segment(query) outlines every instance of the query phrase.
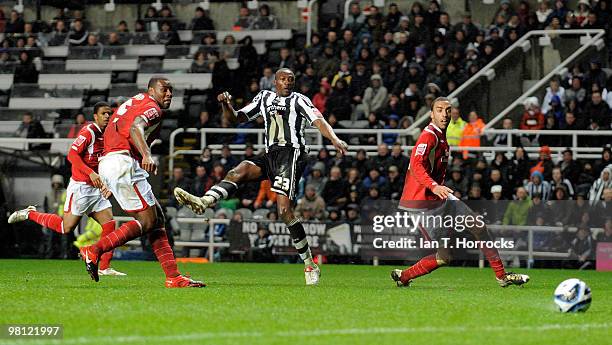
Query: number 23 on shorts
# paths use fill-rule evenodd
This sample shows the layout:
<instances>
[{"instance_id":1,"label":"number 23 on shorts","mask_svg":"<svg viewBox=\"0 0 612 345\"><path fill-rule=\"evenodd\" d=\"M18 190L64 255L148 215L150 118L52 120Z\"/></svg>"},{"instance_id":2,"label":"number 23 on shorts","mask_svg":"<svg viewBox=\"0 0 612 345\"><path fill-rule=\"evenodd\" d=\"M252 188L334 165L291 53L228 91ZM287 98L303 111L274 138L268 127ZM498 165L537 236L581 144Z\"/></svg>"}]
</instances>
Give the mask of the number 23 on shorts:
<instances>
[{"instance_id":1,"label":"number 23 on shorts","mask_svg":"<svg viewBox=\"0 0 612 345\"><path fill-rule=\"evenodd\" d=\"M290 179L288 178L284 178L281 176L276 176L274 179L274 183L273 185L274 187L285 191L289 189L290 185Z\"/></svg>"}]
</instances>

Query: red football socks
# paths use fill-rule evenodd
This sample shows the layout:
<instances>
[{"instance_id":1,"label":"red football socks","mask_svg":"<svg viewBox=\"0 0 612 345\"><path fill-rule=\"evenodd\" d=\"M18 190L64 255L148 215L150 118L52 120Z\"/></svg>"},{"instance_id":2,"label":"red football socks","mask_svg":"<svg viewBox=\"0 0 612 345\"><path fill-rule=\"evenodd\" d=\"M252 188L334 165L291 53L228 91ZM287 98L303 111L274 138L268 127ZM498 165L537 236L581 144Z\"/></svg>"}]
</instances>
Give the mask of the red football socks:
<instances>
[{"instance_id":1,"label":"red football socks","mask_svg":"<svg viewBox=\"0 0 612 345\"><path fill-rule=\"evenodd\" d=\"M497 278L500 279L504 278L505 274L505 271L503 263L499 256L499 254L496 248L482 248L481 250L484 255L487 259L491 267L494 271Z\"/></svg>"},{"instance_id":2,"label":"red football socks","mask_svg":"<svg viewBox=\"0 0 612 345\"><path fill-rule=\"evenodd\" d=\"M58 233L63 234L63 225L62 227L63 219L59 215L46 213L40 213L36 211L30 211L28 214L28 219L33 221L44 227L48 228Z\"/></svg>"},{"instance_id":3,"label":"red football socks","mask_svg":"<svg viewBox=\"0 0 612 345\"><path fill-rule=\"evenodd\" d=\"M101 236L100 240L93 246L98 254L107 252L116 248L128 242L129 241L142 235L142 231L140 223L136 220L132 220L125 223L115 230L111 232L105 236Z\"/></svg>"},{"instance_id":4,"label":"red football socks","mask_svg":"<svg viewBox=\"0 0 612 345\"><path fill-rule=\"evenodd\" d=\"M402 272L401 276L401 280L404 284L413 279L427 274L433 271L439 267L435 254L432 254L423 258L414 265L407 269Z\"/></svg>"},{"instance_id":5,"label":"red football socks","mask_svg":"<svg viewBox=\"0 0 612 345\"><path fill-rule=\"evenodd\" d=\"M101 255L99 264L99 268L100 270L104 270L110 267L110 262L112 258L113 254L113 250L111 250ZM114 231L116 226L116 222L113 220L109 221L109 222L102 224L102 232L100 238L102 238L108 235Z\"/></svg>"},{"instance_id":6,"label":"red football socks","mask_svg":"<svg viewBox=\"0 0 612 345\"><path fill-rule=\"evenodd\" d=\"M172 278L180 275L172 248L170 247L165 229L164 228L160 228L152 231L148 234L148 237L152 247L152 249L158 260L167 278Z\"/></svg>"}]
</instances>

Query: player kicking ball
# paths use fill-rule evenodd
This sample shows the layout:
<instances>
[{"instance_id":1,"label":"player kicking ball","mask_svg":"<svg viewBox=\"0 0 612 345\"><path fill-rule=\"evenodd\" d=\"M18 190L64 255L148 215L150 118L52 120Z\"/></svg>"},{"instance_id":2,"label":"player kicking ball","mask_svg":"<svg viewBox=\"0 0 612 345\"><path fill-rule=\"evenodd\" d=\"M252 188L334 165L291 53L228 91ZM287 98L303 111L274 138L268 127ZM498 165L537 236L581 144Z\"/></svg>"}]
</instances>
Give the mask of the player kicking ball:
<instances>
[{"instance_id":1,"label":"player kicking ball","mask_svg":"<svg viewBox=\"0 0 612 345\"><path fill-rule=\"evenodd\" d=\"M14 212L8 219L8 223L16 223L29 219L60 234L66 234L72 232L80 222L83 215L88 215L97 221L102 227L101 237L107 235L115 230L115 222L113 218L111 202L107 199L111 194L98 174L98 159L102 154L104 146L103 139L103 134L112 112L110 105L104 102L99 102L94 105L94 122L82 127L76 139L72 144L67 157L72 165L71 170L72 175L66 193L63 218L55 214L37 212L34 206ZM126 274L109 267L113 252L109 251L100 257L98 275L125 276Z\"/></svg>"},{"instance_id":2,"label":"player kicking ball","mask_svg":"<svg viewBox=\"0 0 612 345\"><path fill-rule=\"evenodd\" d=\"M157 167L152 157L149 146L158 136L162 121L162 109L168 109L172 99L173 87L168 79L154 76L149 80L147 92L138 94L120 105L110 119L109 124L104 133L104 152L99 164L99 174L114 196L121 208L135 218L100 239L97 243L80 249L81 255L86 264L86 268L93 280L98 281L98 262L103 254L116 248L137 237L147 234L153 250L166 276L165 286L169 288L205 287L203 282L193 280L180 274L173 251L168 242L163 212L153 193L151 186L147 180L149 173L156 173Z\"/></svg>"},{"instance_id":3,"label":"player kicking ball","mask_svg":"<svg viewBox=\"0 0 612 345\"><path fill-rule=\"evenodd\" d=\"M453 191L444 185L446 170L449 158L449 147L446 137L446 129L450 119L451 104L446 97L439 97L431 104L431 122L421 133L411 154L409 170L405 183L399 207L409 212L427 216L440 216L477 215L466 204L452 195ZM391 272L391 276L398 286L409 286L413 279L427 274L444 265L448 265L451 260L451 254L448 248L440 247L435 254L424 257L414 265L404 270L395 269ZM496 248L488 248L484 245L481 250L495 273L497 281L502 288L511 285L523 285L529 281L529 276L505 271L502 261ZM447 237L451 234L452 229L444 228L441 224L437 227L419 227L426 240L434 240L440 243L442 238ZM478 241L491 241L490 235L485 225L465 229Z\"/></svg>"},{"instance_id":4,"label":"player kicking ball","mask_svg":"<svg viewBox=\"0 0 612 345\"><path fill-rule=\"evenodd\" d=\"M304 228L299 219L294 216L294 201L298 184L304 170L308 153L308 148L305 143L304 130L307 124L317 127L323 136L329 139L339 154L345 154L348 148L347 144L338 138L329 124L306 96L293 91L295 84L295 75L290 69L282 68L276 72L274 83L276 92L261 90L248 105L237 111L231 106L231 95L225 92L217 96L222 106L223 115L233 121L247 122L263 115L265 122L265 153L251 160L245 160L230 171L220 183L214 186L201 197L194 196L180 188L175 188L174 194L178 202L186 205L197 214L201 214L208 208L213 206L218 200L230 197L238 188L241 183L265 178L269 178L272 183L271 190L278 194L277 203L279 215L289 230L294 246L305 265L305 275L306 285L315 285L319 282L320 270L313 260Z\"/></svg>"}]
</instances>

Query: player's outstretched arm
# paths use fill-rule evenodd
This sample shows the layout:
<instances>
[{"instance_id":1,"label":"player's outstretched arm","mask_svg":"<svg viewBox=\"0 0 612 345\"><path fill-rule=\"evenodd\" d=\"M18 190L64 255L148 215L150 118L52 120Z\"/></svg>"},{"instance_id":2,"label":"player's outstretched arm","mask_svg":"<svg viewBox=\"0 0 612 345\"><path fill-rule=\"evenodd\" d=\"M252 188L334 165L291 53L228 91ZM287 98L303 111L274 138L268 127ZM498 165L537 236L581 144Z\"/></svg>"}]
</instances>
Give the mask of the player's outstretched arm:
<instances>
[{"instance_id":1,"label":"player's outstretched arm","mask_svg":"<svg viewBox=\"0 0 612 345\"><path fill-rule=\"evenodd\" d=\"M156 173L157 168L155 163L152 158L151 152L145 138L145 128L147 127L147 123L141 116L136 117L130 129L130 136L134 144L142 157L142 161L141 165L144 170L150 173Z\"/></svg>"},{"instance_id":2,"label":"player's outstretched arm","mask_svg":"<svg viewBox=\"0 0 612 345\"><path fill-rule=\"evenodd\" d=\"M225 117L232 123L236 122L240 123L248 121L247 117L240 113L236 111L233 107L231 103L232 96L229 92L225 91L217 96L217 100L221 103L223 115Z\"/></svg>"},{"instance_id":3,"label":"player's outstretched arm","mask_svg":"<svg viewBox=\"0 0 612 345\"><path fill-rule=\"evenodd\" d=\"M325 119L321 117L313 121L313 125L318 128L321 134L326 138L331 141L336 150L342 154L346 154L348 150L348 146L347 143L339 139L333 130L333 129Z\"/></svg>"}]
</instances>

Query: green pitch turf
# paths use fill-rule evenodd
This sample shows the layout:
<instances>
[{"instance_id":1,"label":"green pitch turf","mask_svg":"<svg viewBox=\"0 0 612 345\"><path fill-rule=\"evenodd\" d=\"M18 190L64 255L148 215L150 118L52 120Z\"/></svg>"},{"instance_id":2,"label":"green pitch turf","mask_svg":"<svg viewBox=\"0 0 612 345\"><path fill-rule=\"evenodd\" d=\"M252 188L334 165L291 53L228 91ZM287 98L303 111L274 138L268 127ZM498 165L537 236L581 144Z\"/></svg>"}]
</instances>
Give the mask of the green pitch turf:
<instances>
[{"instance_id":1,"label":"green pitch turf","mask_svg":"<svg viewBox=\"0 0 612 345\"><path fill-rule=\"evenodd\" d=\"M102 277L98 284L90 280L80 261L0 260L0 323L47 323L64 325L64 340L18 341L0 339L0 344L147 344L403 344L611 344L612 324L612 274L589 271L529 270L532 280L523 288L511 287L504 289L497 286L490 269L444 268L418 280L408 289L398 289L389 278L390 266L327 265L322 267L323 276L319 287L305 287L302 265L263 264L181 264L181 270L207 282L209 287L202 289L164 289L162 271L156 262L115 262L115 268L130 274L126 277ZM582 279L592 287L593 302L589 311L583 314L561 314L553 308L552 294L557 284L570 276Z\"/></svg>"}]
</instances>

